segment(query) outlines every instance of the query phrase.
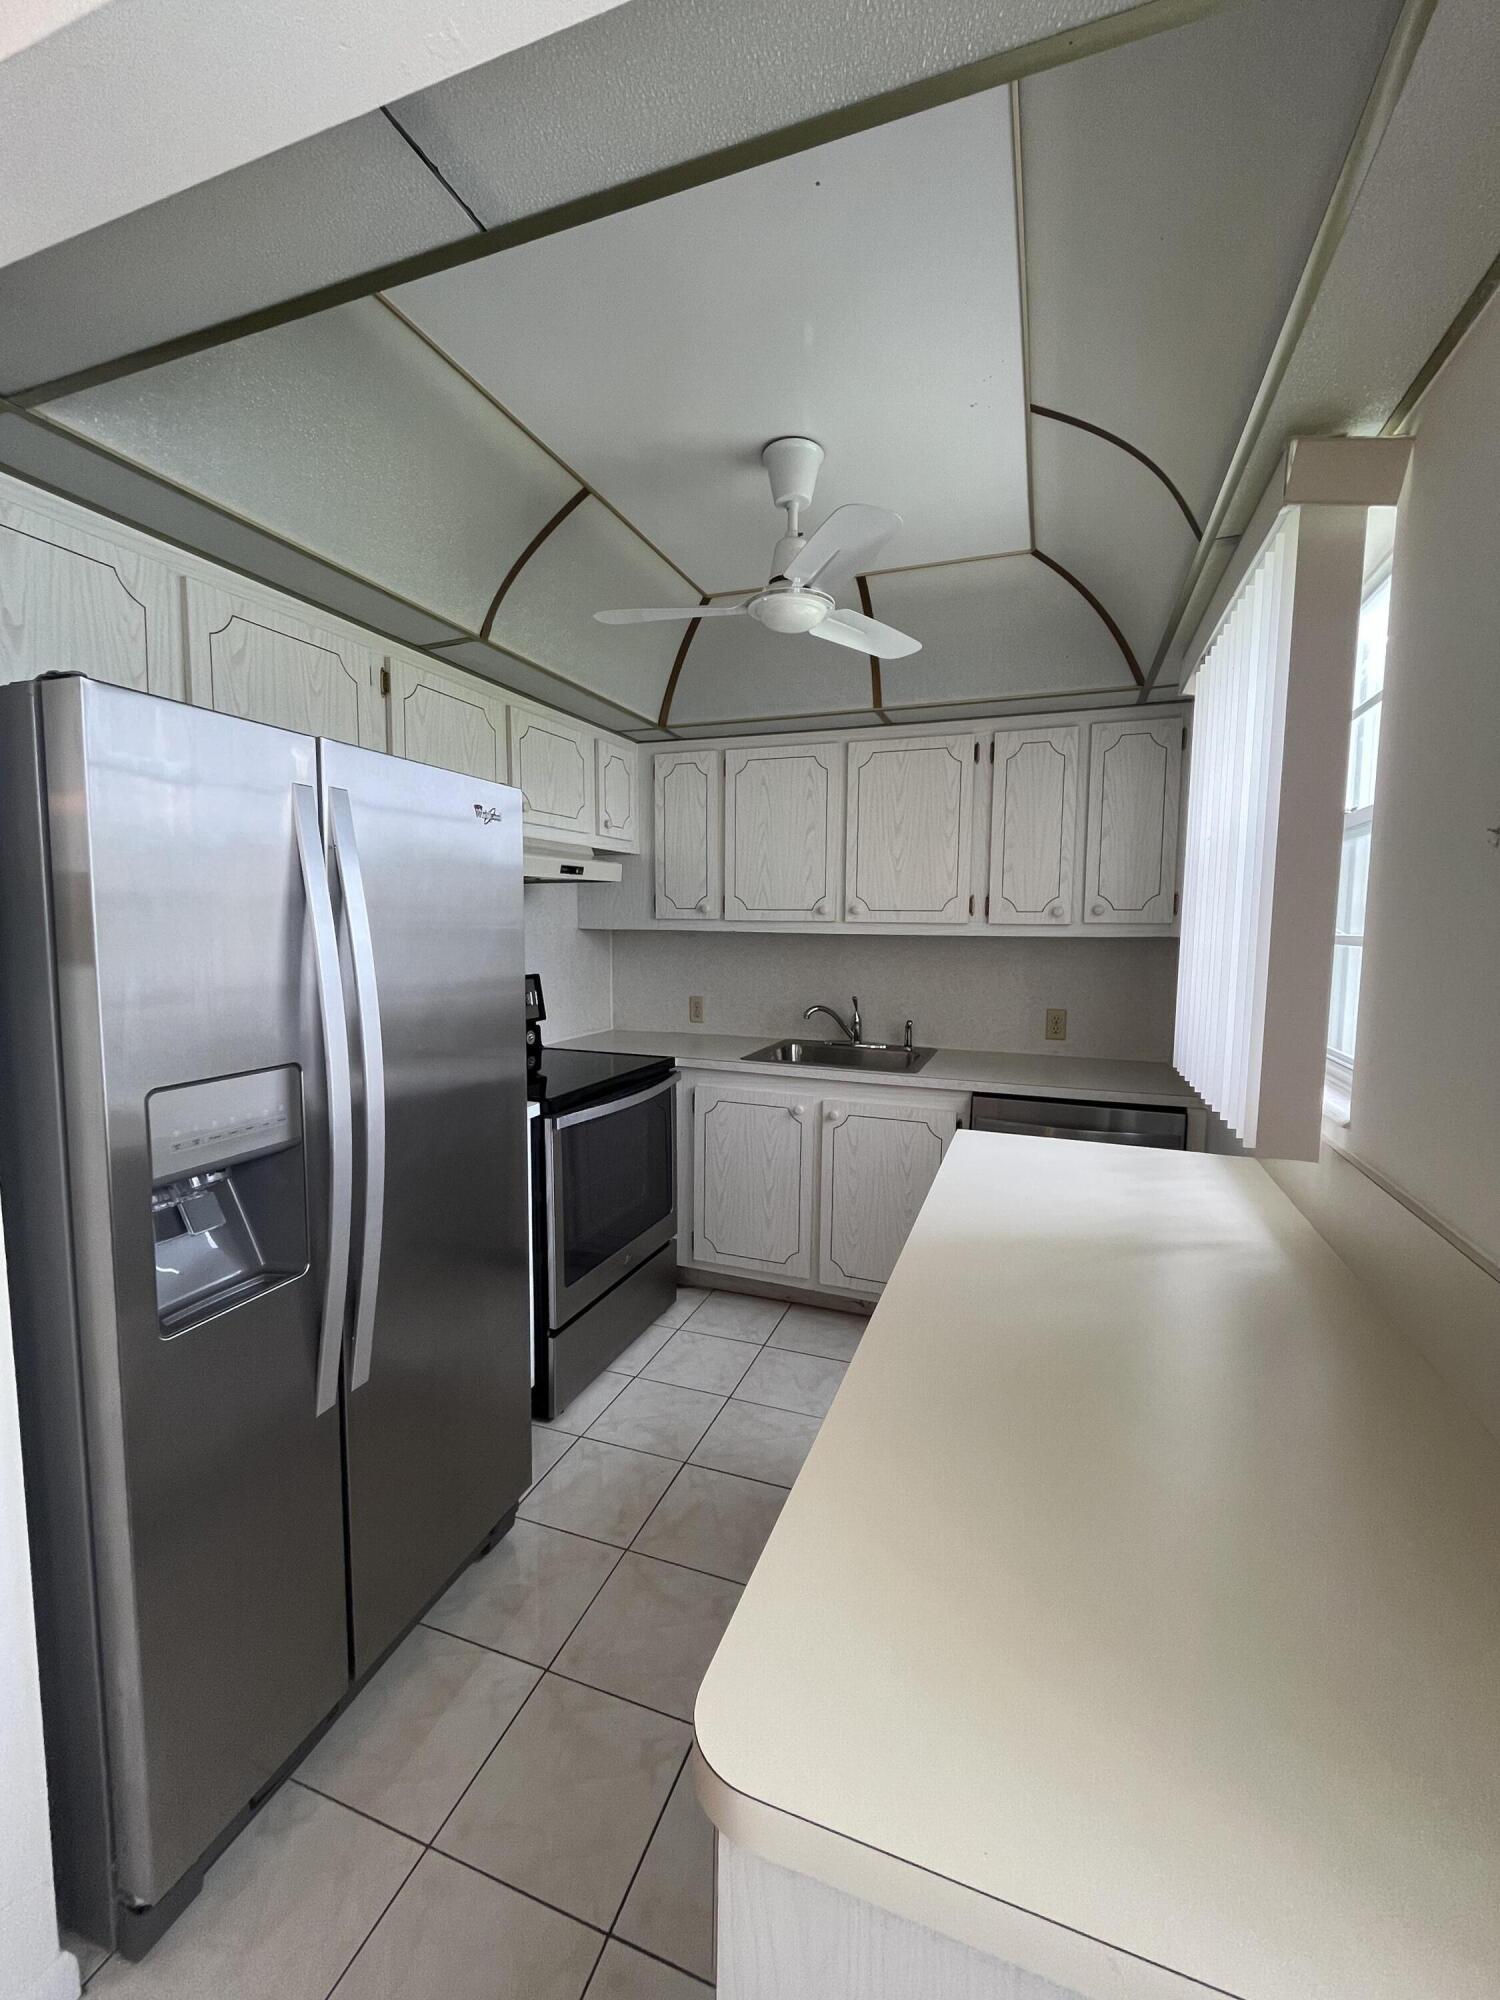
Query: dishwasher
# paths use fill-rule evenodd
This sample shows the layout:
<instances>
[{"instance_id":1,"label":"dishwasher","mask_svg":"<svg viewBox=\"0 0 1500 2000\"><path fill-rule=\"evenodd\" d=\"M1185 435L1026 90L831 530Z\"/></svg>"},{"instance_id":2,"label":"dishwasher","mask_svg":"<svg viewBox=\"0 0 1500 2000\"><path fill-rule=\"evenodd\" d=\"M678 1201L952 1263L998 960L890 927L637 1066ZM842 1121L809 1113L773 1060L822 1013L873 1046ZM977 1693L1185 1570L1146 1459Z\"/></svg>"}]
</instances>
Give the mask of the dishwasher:
<instances>
[{"instance_id":1,"label":"dishwasher","mask_svg":"<svg viewBox=\"0 0 1500 2000\"><path fill-rule=\"evenodd\" d=\"M1109 1144L1185 1150L1187 1142L1187 1114L1183 1109L1116 1104L1081 1100L1054 1100L1018 1095L974 1094L971 1105L971 1128L977 1132L1012 1133Z\"/></svg>"}]
</instances>

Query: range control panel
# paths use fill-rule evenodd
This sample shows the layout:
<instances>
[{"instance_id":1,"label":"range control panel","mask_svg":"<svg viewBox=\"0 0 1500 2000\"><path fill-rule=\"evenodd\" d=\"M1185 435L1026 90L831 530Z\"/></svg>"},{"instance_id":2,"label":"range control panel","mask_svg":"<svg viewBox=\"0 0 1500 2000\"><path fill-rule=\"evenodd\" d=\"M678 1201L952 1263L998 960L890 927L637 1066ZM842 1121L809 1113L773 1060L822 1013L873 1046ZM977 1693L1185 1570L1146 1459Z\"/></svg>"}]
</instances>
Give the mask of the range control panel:
<instances>
[{"instance_id":1,"label":"range control panel","mask_svg":"<svg viewBox=\"0 0 1500 2000\"><path fill-rule=\"evenodd\" d=\"M294 1065L184 1085L152 1093L149 1117L153 1182L178 1178L273 1152L300 1140L302 1133L300 1071Z\"/></svg>"}]
</instances>

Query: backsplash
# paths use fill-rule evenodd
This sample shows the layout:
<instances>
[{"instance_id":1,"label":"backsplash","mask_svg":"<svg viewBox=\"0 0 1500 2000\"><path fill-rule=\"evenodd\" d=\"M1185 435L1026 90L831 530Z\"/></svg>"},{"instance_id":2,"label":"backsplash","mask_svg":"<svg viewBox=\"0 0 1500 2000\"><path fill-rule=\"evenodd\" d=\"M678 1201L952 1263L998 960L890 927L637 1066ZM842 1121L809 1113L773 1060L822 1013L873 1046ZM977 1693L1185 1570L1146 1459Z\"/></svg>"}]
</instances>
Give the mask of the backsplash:
<instances>
[{"instance_id":1,"label":"backsplash","mask_svg":"<svg viewBox=\"0 0 1500 2000\"><path fill-rule=\"evenodd\" d=\"M578 886L565 883L528 884L524 891L526 970L540 975L548 1013L543 1039L551 1044L606 1029L612 1024L610 933L578 929Z\"/></svg>"},{"instance_id":2,"label":"backsplash","mask_svg":"<svg viewBox=\"0 0 1500 2000\"><path fill-rule=\"evenodd\" d=\"M866 1038L897 1041L910 1014L918 1042L956 1048L1168 1060L1172 1050L1177 952L1175 939L836 937L618 931L614 933L613 1010L616 1027L688 1028L688 995L704 997L704 1032L772 1036L794 1032L806 1006L823 1000L846 1012L852 992L859 995ZM1046 1009L1067 1008L1067 1041L1049 1043L1043 1034ZM831 1034L833 1025L822 1017L809 1032Z\"/></svg>"}]
</instances>

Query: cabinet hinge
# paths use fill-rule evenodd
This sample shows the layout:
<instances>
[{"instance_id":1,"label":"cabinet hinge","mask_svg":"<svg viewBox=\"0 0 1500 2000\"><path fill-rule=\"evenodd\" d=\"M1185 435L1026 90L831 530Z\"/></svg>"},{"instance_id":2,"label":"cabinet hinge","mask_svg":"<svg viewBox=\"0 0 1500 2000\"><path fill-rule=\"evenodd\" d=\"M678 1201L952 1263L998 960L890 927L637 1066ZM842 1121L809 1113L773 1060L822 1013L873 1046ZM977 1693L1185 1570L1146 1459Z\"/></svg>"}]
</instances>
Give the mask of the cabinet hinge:
<instances>
[{"instance_id":1,"label":"cabinet hinge","mask_svg":"<svg viewBox=\"0 0 1500 2000\"><path fill-rule=\"evenodd\" d=\"M987 921L990 914L990 897L987 893L985 900L984 907L984 915Z\"/></svg>"},{"instance_id":2,"label":"cabinet hinge","mask_svg":"<svg viewBox=\"0 0 1500 2000\"><path fill-rule=\"evenodd\" d=\"M995 746L992 738L989 747L989 761L992 766L995 760Z\"/></svg>"},{"instance_id":3,"label":"cabinet hinge","mask_svg":"<svg viewBox=\"0 0 1500 2000\"><path fill-rule=\"evenodd\" d=\"M974 762L979 763L980 747L977 738L974 745Z\"/></svg>"},{"instance_id":4,"label":"cabinet hinge","mask_svg":"<svg viewBox=\"0 0 1500 2000\"><path fill-rule=\"evenodd\" d=\"M380 670L379 683L379 690L382 697L389 697L392 685L390 670L383 666Z\"/></svg>"},{"instance_id":5,"label":"cabinet hinge","mask_svg":"<svg viewBox=\"0 0 1500 2000\"><path fill-rule=\"evenodd\" d=\"M1180 912L1180 892L1174 892L1173 909L1173 914L1174 918L1178 916Z\"/></svg>"},{"instance_id":6,"label":"cabinet hinge","mask_svg":"<svg viewBox=\"0 0 1500 2000\"><path fill-rule=\"evenodd\" d=\"M1181 730L1181 746L1185 751L1188 730L1185 722Z\"/></svg>"},{"instance_id":7,"label":"cabinet hinge","mask_svg":"<svg viewBox=\"0 0 1500 2000\"><path fill-rule=\"evenodd\" d=\"M975 896L971 894L969 898L968 908L970 917L975 916L976 904L976 900Z\"/></svg>"}]
</instances>

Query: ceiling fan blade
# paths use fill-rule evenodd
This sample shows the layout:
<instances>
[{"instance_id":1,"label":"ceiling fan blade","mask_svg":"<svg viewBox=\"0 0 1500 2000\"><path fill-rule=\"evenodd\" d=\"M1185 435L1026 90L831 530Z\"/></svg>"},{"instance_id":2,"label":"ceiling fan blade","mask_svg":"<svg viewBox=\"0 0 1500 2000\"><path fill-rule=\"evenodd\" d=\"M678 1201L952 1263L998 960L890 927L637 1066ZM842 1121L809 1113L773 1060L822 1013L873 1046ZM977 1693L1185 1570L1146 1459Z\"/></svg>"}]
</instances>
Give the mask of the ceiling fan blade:
<instances>
[{"instance_id":1,"label":"ceiling fan blade","mask_svg":"<svg viewBox=\"0 0 1500 2000\"><path fill-rule=\"evenodd\" d=\"M742 602L730 605L712 604L694 607L604 610L593 614L596 622L618 625L678 620L684 622L705 618L730 616L742 613L746 607Z\"/></svg>"},{"instance_id":2,"label":"ceiling fan blade","mask_svg":"<svg viewBox=\"0 0 1500 2000\"><path fill-rule=\"evenodd\" d=\"M810 636L827 640L884 659L895 659L912 655L922 650L920 642L879 621L855 612L840 609L832 612L811 630Z\"/></svg>"},{"instance_id":3,"label":"ceiling fan blade","mask_svg":"<svg viewBox=\"0 0 1500 2000\"><path fill-rule=\"evenodd\" d=\"M864 568L894 532L903 524L900 516L890 511L866 505L845 505L830 514L788 566L785 574L797 584L814 586L832 594Z\"/></svg>"}]
</instances>

